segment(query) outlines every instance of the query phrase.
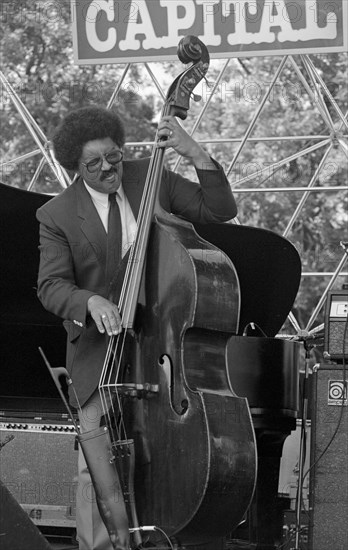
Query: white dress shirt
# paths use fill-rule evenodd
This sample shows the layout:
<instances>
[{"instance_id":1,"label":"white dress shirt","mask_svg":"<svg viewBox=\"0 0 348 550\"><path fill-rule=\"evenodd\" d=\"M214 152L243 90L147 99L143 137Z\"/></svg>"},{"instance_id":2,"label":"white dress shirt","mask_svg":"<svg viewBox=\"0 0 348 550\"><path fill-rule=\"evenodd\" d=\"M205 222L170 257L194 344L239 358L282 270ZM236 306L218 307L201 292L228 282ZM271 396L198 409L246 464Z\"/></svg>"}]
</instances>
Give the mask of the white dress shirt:
<instances>
[{"instance_id":1,"label":"white dress shirt","mask_svg":"<svg viewBox=\"0 0 348 550\"><path fill-rule=\"evenodd\" d=\"M120 211L122 232L122 257L125 255L128 249L133 243L136 236L137 228L137 224L127 198L121 185L117 191L116 196L117 203ZM94 205L95 206L107 234L109 207L109 201L108 194L97 191L89 186L84 182L86 188L90 195Z\"/></svg>"}]
</instances>

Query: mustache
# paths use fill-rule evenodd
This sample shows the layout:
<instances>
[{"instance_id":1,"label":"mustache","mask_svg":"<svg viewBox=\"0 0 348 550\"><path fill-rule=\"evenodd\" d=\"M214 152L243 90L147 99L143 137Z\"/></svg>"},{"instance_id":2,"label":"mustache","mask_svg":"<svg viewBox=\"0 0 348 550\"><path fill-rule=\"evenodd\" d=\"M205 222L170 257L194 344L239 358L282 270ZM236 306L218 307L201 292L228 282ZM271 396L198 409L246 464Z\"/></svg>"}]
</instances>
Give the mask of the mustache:
<instances>
[{"instance_id":1,"label":"mustache","mask_svg":"<svg viewBox=\"0 0 348 550\"><path fill-rule=\"evenodd\" d=\"M111 167L110 169L106 171L102 171L101 175L100 176L100 180L102 181L107 178L110 174L117 173L118 171L116 167L115 165L115 167Z\"/></svg>"}]
</instances>

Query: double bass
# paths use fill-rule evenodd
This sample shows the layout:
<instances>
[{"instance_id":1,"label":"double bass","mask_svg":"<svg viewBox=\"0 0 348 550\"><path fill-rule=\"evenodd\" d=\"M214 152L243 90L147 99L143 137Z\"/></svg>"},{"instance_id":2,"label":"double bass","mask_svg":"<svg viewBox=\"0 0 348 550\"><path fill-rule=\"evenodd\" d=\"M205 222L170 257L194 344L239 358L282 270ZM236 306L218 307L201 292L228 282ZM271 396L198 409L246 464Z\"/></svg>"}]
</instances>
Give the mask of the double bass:
<instances>
[{"instance_id":1,"label":"double bass","mask_svg":"<svg viewBox=\"0 0 348 550\"><path fill-rule=\"evenodd\" d=\"M192 224L168 213L161 206L158 198L163 166L164 149L154 147L138 220L138 234L121 271L114 276L110 297L119 307L124 329L122 334L110 338L99 387L103 403L112 395L113 405L110 411L105 408L106 424L111 437L112 449L121 485L131 532L138 531L138 526L150 525L168 539L174 537L179 545L202 544L233 530L241 521L251 502L256 481L256 448L254 431L247 399L237 396L230 381L226 360L228 340L237 331L240 307L239 280L233 264L227 255L198 235ZM169 90L162 114L186 118L192 91L208 71L209 55L206 47L198 38L190 36L181 40L178 50L179 60L192 65L175 79ZM136 536L132 547L139 546L140 538Z\"/></svg>"}]
</instances>

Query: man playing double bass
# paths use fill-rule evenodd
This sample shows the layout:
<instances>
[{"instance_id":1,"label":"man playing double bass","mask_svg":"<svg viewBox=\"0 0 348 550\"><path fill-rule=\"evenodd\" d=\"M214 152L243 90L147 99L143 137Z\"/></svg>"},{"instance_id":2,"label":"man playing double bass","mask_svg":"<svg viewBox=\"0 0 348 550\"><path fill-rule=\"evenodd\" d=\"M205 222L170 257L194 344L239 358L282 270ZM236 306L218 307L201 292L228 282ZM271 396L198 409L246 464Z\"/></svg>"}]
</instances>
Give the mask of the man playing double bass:
<instances>
[{"instance_id":1,"label":"man playing double bass","mask_svg":"<svg viewBox=\"0 0 348 550\"><path fill-rule=\"evenodd\" d=\"M125 130L122 121L114 111L94 106L89 106L70 112L60 126L52 140L57 161L65 168L76 172L78 176L70 186L39 209L36 214L40 224L40 261L38 281L38 296L45 308L62 318L67 332L67 351L66 366L70 374L76 395L69 389L70 404L78 408L81 432L89 431L99 425L103 413L99 395L98 386L109 337L122 332L121 318L117 306L108 299L110 282L118 265L132 243L137 229L137 217L149 163L149 159L129 161L122 158L125 141ZM158 147L171 147L195 166L199 184L165 169L163 173L159 197L164 209L191 222L208 223L221 223L236 217L236 205L228 182L220 165L209 156L184 130L173 116L164 116L158 125ZM110 539L99 514L95 500L91 495L91 481L81 450L79 454L76 523L80 550L112 550ZM108 226L110 198L116 199L116 218L111 218L117 227ZM116 252L110 255L110 245L107 241L112 231L114 241L111 245Z\"/></svg>"}]
</instances>

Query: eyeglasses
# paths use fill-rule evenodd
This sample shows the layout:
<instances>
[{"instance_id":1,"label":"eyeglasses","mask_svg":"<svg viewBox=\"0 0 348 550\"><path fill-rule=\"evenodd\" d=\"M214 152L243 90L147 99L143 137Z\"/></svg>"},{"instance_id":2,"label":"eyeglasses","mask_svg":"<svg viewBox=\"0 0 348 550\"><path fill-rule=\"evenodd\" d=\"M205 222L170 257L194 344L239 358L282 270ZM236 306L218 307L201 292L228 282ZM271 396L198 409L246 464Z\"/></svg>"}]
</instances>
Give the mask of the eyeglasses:
<instances>
[{"instance_id":1,"label":"eyeglasses","mask_svg":"<svg viewBox=\"0 0 348 550\"><path fill-rule=\"evenodd\" d=\"M123 152L120 150L113 150L106 154L105 155L101 154L101 158L96 158L87 163L80 162L84 165L89 173L94 173L99 172L101 168L104 160L105 160L111 165L115 165L122 161L123 157Z\"/></svg>"}]
</instances>

